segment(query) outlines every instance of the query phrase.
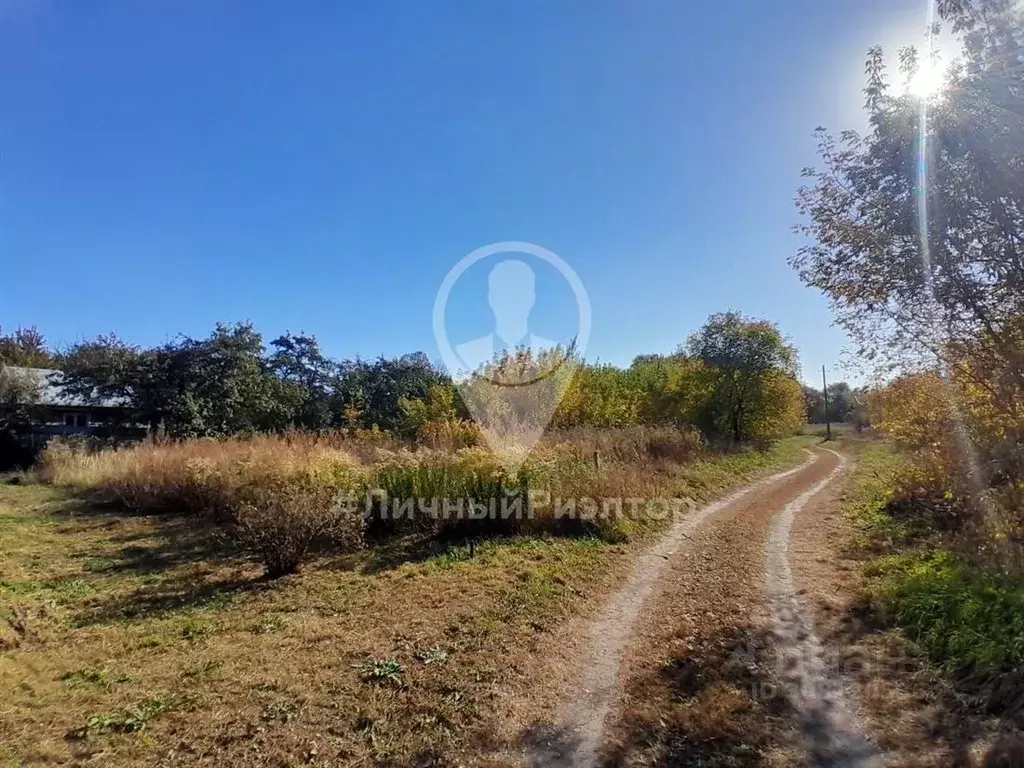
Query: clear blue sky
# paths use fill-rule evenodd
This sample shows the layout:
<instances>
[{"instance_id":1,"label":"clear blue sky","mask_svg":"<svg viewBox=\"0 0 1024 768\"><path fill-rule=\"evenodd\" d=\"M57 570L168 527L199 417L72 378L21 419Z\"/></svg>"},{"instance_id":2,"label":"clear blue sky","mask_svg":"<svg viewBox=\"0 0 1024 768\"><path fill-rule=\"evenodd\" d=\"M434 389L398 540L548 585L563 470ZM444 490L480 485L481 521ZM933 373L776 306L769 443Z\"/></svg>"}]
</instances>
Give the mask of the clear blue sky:
<instances>
[{"instance_id":1,"label":"clear blue sky","mask_svg":"<svg viewBox=\"0 0 1024 768\"><path fill-rule=\"evenodd\" d=\"M430 322L435 292L449 269L467 252L497 240L529 240L560 254L579 273L594 309L588 357L626 365L637 352L669 352L714 311L732 308L774 320L799 348L807 380L822 363L835 366L845 341L821 297L801 286L785 262L797 246L793 201L801 167L814 161L812 130L861 126L861 74L866 47L918 42L924 25L924 0L771 0L693 3L666 1L305 2L0 0L0 326L36 325L56 344L114 330L134 342L153 345L179 332L204 336L216 321L252 320L268 338L286 330L313 332L333 356L393 355L419 349L438 357ZM464 298L451 307L449 333L456 341L478 335L487 300ZM542 274L534 322L549 339L570 313ZM477 270L466 285L483 286L487 273Z\"/></svg>"}]
</instances>

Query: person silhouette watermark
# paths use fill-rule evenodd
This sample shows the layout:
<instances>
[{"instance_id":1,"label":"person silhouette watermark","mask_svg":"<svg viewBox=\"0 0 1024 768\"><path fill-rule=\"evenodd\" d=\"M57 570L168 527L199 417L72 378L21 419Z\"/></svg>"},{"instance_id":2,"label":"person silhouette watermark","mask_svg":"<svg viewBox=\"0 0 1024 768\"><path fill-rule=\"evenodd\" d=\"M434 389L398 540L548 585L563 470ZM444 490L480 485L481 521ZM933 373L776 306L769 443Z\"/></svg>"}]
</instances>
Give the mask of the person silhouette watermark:
<instances>
[{"instance_id":1,"label":"person silhouette watermark","mask_svg":"<svg viewBox=\"0 0 1024 768\"><path fill-rule=\"evenodd\" d=\"M435 298L433 317L434 334L444 363L488 446L511 471L522 465L552 419L585 350L591 323L589 299L575 271L559 256L539 246L522 242L503 242L479 248L462 259L448 272ZM452 347L447 335L446 312L453 287L471 266L485 259L505 254L527 255L542 260L556 269L570 286L577 306L578 329L573 337L560 344L531 333L530 318L536 303L536 277L533 268L522 258L505 258L495 265L488 275L488 302L495 320L490 333Z\"/></svg>"},{"instance_id":2,"label":"person silhouette watermark","mask_svg":"<svg viewBox=\"0 0 1024 768\"><path fill-rule=\"evenodd\" d=\"M521 260L507 260L499 263L490 271L488 282L488 302L495 319L494 331L480 338L458 345L455 350L466 372L481 374L495 383L521 383L515 367L502 365L502 361L527 355L533 363L537 363L547 355L555 354L556 343L529 332L529 318L536 301L534 270ZM497 369L510 368L496 375Z\"/></svg>"}]
</instances>

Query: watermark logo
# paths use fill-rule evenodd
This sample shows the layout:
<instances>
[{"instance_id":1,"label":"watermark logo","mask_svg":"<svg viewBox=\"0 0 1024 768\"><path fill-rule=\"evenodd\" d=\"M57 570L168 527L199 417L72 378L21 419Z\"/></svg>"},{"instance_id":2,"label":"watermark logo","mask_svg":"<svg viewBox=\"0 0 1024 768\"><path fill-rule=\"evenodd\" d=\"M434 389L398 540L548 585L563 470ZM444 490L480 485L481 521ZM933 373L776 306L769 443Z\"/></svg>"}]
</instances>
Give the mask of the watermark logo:
<instances>
[{"instance_id":1,"label":"watermark logo","mask_svg":"<svg viewBox=\"0 0 1024 768\"><path fill-rule=\"evenodd\" d=\"M541 246L524 242L502 242L484 246L465 256L449 271L436 294L433 311L433 332L444 364L453 377L463 399L489 447L509 470L516 471L547 429L581 359L589 339L591 319L590 300L576 272L559 256ZM576 334L570 338L550 340L534 333L530 322L536 306L536 265L545 263L555 268L571 289L576 305ZM471 267L486 260L490 263L487 285L487 299L494 322L481 333L453 343L447 331L448 307L453 288Z\"/></svg>"}]
</instances>

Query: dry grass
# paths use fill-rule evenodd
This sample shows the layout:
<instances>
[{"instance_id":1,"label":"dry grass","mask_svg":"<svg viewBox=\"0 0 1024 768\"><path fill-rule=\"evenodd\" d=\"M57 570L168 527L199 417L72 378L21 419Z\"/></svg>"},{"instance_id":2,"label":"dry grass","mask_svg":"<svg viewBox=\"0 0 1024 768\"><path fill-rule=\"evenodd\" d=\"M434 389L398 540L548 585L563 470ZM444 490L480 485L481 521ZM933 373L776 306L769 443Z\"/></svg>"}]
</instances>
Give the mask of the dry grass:
<instances>
[{"instance_id":1,"label":"dry grass","mask_svg":"<svg viewBox=\"0 0 1024 768\"><path fill-rule=\"evenodd\" d=\"M246 485L268 483L301 474L343 487L354 485L362 462L339 442L300 434L227 440L201 440L165 443L145 443L134 446L92 452L79 445L53 442L41 456L39 475L45 481L57 486L91 494L98 500L136 511L157 512L172 511L198 513L216 510Z\"/></svg>"},{"instance_id":2,"label":"dry grass","mask_svg":"<svg viewBox=\"0 0 1024 768\"><path fill-rule=\"evenodd\" d=\"M320 508L326 495L364 497L371 488L384 491L373 506L368 533L373 536L426 532L444 536L479 536L540 533L596 535L621 542L652 527L633 519L609 520L555 519L551 507L528 519L491 514L483 520L468 517L468 501L525 509L532 490L546 492L551 499L647 498L674 491L686 466L705 454L700 438L690 430L638 427L619 430L575 430L549 436L520 470L510 473L488 450L473 447L450 450L405 447L377 433L320 437L299 434L221 441L195 441L153 444L93 452L80 445L54 443L43 453L40 476L46 482L128 510L147 513L178 512L208 515L239 527L240 515L252 511L252 497L266 495L263 489L300 485L307 490L307 506ZM465 502L467 514L432 520L420 510L447 501ZM414 520L394 521L396 502L415 501ZM288 506L291 495L279 494L280 498L263 500L263 508ZM709 478L710 487L721 485L721 478Z\"/></svg>"},{"instance_id":3,"label":"dry grass","mask_svg":"<svg viewBox=\"0 0 1024 768\"><path fill-rule=\"evenodd\" d=\"M616 561L615 548L595 540L501 540L482 543L471 560L465 548L405 542L344 557L320 559L301 574L270 582L245 558L198 521L146 516L68 515L61 511L66 502L54 489L31 487L2 488L0 595L8 644L0 655L1 755L11 766L101 759L104 765L149 765L157 763L256 765L365 763L383 765L431 764L466 750L489 750L495 692L515 687L532 649L590 594L597 596Z\"/></svg>"},{"instance_id":4,"label":"dry grass","mask_svg":"<svg viewBox=\"0 0 1024 768\"><path fill-rule=\"evenodd\" d=\"M342 554L335 546L321 547L300 574L270 580L210 516L125 514L84 501L75 489L99 487L93 458L67 463L51 479L71 485L0 486L0 765L58 765L91 761L109 765L430 765L479 764L483 755L516 752L516 727L553 702L541 651L559 646L571 618L594 609L628 566L633 544L617 545L595 537L516 536L478 540L471 559L465 542L420 534L369 542L364 550ZM294 463L274 464L287 442L258 440L247 443L157 446L101 457L102 468L131 499L156 499L165 510L168 496L146 480L144 466L163 478L188 477L187 468L205 460L220 476L237 477L236 467L280 477L322 466L329 477L402 462L486 461L473 453L402 452L385 445L360 454L334 442L295 441ZM788 443L767 456L728 457L730 471L719 473L710 457L687 467L607 461L602 470L625 483L648 484L667 493L699 485L712 495L802 455ZM594 469L541 456L560 471L548 479L586 489Z\"/></svg>"}]
</instances>

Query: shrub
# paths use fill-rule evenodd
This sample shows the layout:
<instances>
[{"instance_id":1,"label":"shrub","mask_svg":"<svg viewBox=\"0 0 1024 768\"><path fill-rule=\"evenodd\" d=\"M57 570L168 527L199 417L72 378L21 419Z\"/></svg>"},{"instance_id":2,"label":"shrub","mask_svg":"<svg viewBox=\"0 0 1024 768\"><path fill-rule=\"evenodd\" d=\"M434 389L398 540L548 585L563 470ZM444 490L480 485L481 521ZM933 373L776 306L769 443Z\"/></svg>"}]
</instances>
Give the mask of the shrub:
<instances>
[{"instance_id":1,"label":"shrub","mask_svg":"<svg viewBox=\"0 0 1024 768\"><path fill-rule=\"evenodd\" d=\"M476 446L481 443L480 429L474 421L455 419L438 419L423 422L419 427L417 433L418 442L431 449L453 451Z\"/></svg>"},{"instance_id":2,"label":"shrub","mask_svg":"<svg viewBox=\"0 0 1024 768\"><path fill-rule=\"evenodd\" d=\"M616 429L602 429L580 428L557 431L545 437L544 444L555 451L567 451L578 458L591 459L596 452L604 459L616 462L629 463L660 461L682 464L691 462L698 458L705 450L704 440L697 430L686 427L656 426L630 426Z\"/></svg>"},{"instance_id":3,"label":"shrub","mask_svg":"<svg viewBox=\"0 0 1024 768\"><path fill-rule=\"evenodd\" d=\"M315 538L326 537L349 548L357 548L362 542L362 521L359 513L338 502L338 488L330 483L317 482L316 478L309 476L264 484L252 484L241 490L232 504L232 531L239 542L262 560L268 577L274 578L297 572Z\"/></svg>"}]
</instances>

